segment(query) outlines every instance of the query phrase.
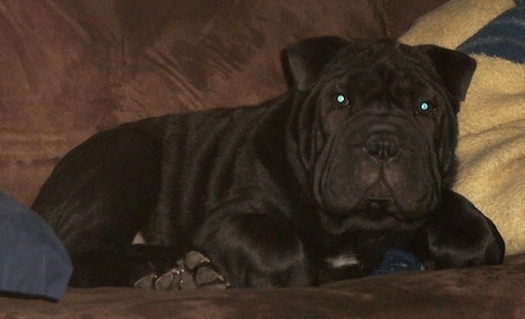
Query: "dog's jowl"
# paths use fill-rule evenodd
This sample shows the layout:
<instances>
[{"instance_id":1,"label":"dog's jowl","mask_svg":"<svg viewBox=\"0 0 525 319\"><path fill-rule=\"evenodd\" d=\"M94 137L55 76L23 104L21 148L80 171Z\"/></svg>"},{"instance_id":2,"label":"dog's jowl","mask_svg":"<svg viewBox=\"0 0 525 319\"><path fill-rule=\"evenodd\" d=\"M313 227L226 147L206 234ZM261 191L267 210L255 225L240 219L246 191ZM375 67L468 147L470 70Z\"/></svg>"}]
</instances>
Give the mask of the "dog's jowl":
<instances>
[{"instance_id":1,"label":"dog's jowl","mask_svg":"<svg viewBox=\"0 0 525 319\"><path fill-rule=\"evenodd\" d=\"M291 87L284 96L257 106L169 115L126 124L97 134L68 153L59 163L41 190L33 207L54 229L67 248L74 263L72 286L134 285L151 274L152 287L168 287L159 278L189 273L204 263L224 285L234 287L303 286L370 274L378 267L385 253L393 248L408 251L422 261L438 268L461 267L501 263L504 255L504 242L494 225L466 199L452 191L456 165L457 114L475 68L475 61L462 53L434 46L408 46L389 40L374 42L327 37L305 39L283 50L283 64ZM145 243L131 245L138 232ZM203 283L207 273L192 272Z\"/></svg>"}]
</instances>

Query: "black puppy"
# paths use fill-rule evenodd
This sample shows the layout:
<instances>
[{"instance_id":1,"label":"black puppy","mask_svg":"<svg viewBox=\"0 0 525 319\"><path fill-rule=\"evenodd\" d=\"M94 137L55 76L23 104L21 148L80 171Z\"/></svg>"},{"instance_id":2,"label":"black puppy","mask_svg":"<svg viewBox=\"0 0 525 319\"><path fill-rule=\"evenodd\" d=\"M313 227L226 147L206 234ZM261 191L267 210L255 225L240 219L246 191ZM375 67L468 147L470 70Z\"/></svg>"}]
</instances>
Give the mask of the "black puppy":
<instances>
[{"instance_id":1,"label":"black puppy","mask_svg":"<svg viewBox=\"0 0 525 319\"><path fill-rule=\"evenodd\" d=\"M291 86L290 91L282 97L259 106L172 115L129 123L95 135L66 155L43 186L33 208L49 222L68 249L75 266L71 284L77 286L130 285L153 269L166 272L166 266L194 248L206 255L228 284L234 287L305 286L347 276L365 275L377 266L386 250L392 247L407 249L423 260L432 260L438 268L459 267L501 263L504 255L504 242L493 224L466 199L450 190L454 179L456 163L457 114L475 68L475 61L462 53L430 45L410 47L390 40L371 42L330 37L305 39L288 47L283 55ZM133 248L131 244L139 231L148 245ZM352 270L341 277L341 270Z\"/></svg>"}]
</instances>

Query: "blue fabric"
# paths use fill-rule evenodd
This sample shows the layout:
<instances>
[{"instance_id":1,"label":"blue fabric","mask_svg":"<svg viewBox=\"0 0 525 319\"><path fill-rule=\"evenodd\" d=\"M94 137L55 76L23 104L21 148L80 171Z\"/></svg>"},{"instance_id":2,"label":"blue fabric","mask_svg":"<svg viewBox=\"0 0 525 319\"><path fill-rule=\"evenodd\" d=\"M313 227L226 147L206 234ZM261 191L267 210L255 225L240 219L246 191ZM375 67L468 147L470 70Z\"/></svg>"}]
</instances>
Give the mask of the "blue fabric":
<instances>
[{"instance_id":1,"label":"blue fabric","mask_svg":"<svg viewBox=\"0 0 525 319\"><path fill-rule=\"evenodd\" d=\"M0 192L0 292L10 294L32 297L40 297L57 300L61 297L68 283L72 270L71 261L65 249L49 226L36 213L22 205L10 197Z\"/></svg>"},{"instance_id":2,"label":"blue fabric","mask_svg":"<svg viewBox=\"0 0 525 319\"><path fill-rule=\"evenodd\" d=\"M458 50L468 54L484 54L489 56L502 58L517 63L525 64L525 0L515 0L516 7L508 10L493 20L481 29L474 35L458 47Z\"/></svg>"},{"instance_id":3,"label":"blue fabric","mask_svg":"<svg viewBox=\"0 0 525 319\"><path fill-rule=\"evenodd\" d=\"M404 271L421 271L425 270L423 264L414 255L407 251L400 249L389 249L385 254L383 258L382 262L378 268L371 275L381 275Z\"/></svg>"}]
</instances>

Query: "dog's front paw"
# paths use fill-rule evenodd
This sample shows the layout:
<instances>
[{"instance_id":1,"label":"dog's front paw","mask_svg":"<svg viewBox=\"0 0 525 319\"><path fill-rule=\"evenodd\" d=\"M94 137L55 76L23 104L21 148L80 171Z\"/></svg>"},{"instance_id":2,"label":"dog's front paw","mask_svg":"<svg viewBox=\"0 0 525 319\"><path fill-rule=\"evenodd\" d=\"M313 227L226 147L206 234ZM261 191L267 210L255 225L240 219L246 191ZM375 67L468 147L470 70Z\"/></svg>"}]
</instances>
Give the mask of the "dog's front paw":
<instances>
[{"instance_id":1,"label":"dog's front paw","mask_svg":"<svg viewBox=\"0 0 525 319\"><path fill-rule=\"evenodd\" d=\"M437 268L445 268L468 267L484 265L502 264L505 252L505 242L491 220L486 217L470 202L462 196L451 191L446 191L443 195L441 206L429 219L429 224L427 228L429 249Z\"/></svg>"},{"instance_id":2,"label":"dog's front paw","mask_svg":"<svg viewBox=\"0 0 525 319\"><path fill-rule=\"evenodd\" d=\"M224 281L224 277L220 274L219 274L210 261L207 257L196 251L190 251L185 257L184 261L184 265L187 273L191 273L193 280L191 284L197 287L210 287L223 289L228 287L230 285Z\"/></svg>"},{"instance_id":3,"label":"dog's front paw","mask_svg":"<svg viewBox=\"0 0 525 319\"><path fill-rule=\"evenodd\" d=\"M228 210L215 212L205 222L197 233L192 244L197 249L205 254L211 261L212 268L222 275L229 286L237 288L259 288L276 287L307 286L313 283L313 270L307 257L302 241L296 233L293 227L280 219L270 215L254 213L238 213ZM237 211L243 211L247 208L242 204ZM249 208L252 204L247 204Z\"/></svg>"},{"instance_id":4,"label":"dog's front paw","mask_svg":"<svg viewBox=\"0 0 525 319\"><path fill-rule=\"evenodd\" d=\"M162 274L150 273L136 281L134 285L137 288L159 290L175 290L203 288L213 288L224 289L229 286L225 281L222 275L217 272L207 257L196 251L189 251L183 260L179 260L174 267Z\"/></svg>"},{"instance_id":5,"label":"dog's front paw","mask_svg":"<svg viewBox=\"0 0 525 319\"><path fill-rule=\"evenodd\" d=\"M150 273L139 279L134 283L134 287L143 289L160 290L178 290L182 289L183 282L185 286L192 285L193 279L190 274L186 273L182 260L177 262L176 266L170 269L166 272L158 274L156 271L152 270Z\"/></svg>"}]
</instances>

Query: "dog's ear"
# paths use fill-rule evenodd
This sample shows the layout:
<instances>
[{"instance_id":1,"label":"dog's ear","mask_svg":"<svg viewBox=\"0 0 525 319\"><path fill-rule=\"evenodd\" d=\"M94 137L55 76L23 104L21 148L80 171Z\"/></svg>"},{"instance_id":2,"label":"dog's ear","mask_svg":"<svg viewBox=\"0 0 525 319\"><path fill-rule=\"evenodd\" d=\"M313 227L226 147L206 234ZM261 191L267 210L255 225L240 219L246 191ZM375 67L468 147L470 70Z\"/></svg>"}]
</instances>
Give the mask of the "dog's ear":
<instances>
[{"instance_id":1,"label":"dog's ear","mask_svg":"<svg viewBox=\"0 0 525 319\"><path fill-rule=\"evenodd\" d=\"M474 72L476 68L476 60L461 52L448 49L432 45L418 46L430 57L450 96L458 101L462 101L464 100Z\"/></svg>"},{"instance_id":2,"label":"dog's ear","mask_svg":"<svg viewBox=\"0 0 525 319\"><path fill-rule=\"evenodd\" d=\"M350 42L340 37L330 36L324 36L305 39L290 45L282 52L282 60L285 74L287 78L290 87L295 87L301 91L305 91L311 88L315 82L323 66L330 61L338 50Z\"/></svg>"}]
</instances>

